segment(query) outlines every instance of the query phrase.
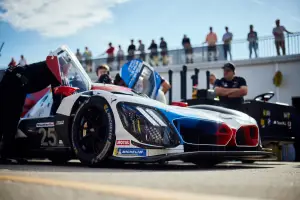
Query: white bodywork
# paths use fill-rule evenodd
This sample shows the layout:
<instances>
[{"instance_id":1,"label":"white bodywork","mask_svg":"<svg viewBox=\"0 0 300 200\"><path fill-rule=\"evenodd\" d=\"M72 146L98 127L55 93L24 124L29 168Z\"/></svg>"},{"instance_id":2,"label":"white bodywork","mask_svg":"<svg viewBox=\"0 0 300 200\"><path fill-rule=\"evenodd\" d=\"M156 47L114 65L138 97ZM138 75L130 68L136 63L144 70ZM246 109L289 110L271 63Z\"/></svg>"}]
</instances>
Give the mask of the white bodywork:
<instances>
[{"instance_id":1,"label":"white bodywork","mask_svg":"<svg viewBox=\"0 0 300 200\"><path fill-rule=\"evenodd\" d=\"M109 103L113 113L115 121L115 131L116 139L113 156L126 158L127 156L134 157L151 156L172 153L183 153L184 149L182 144L177 146L176 148L158 149L154 149L140 150L145 152L145 154L138 155L133 155L127 152L124 154L119 150L124 148L131 149L134 153L136 148L138 152L140 149L133 145L132 146L131 141L139 142L128 132L124 128L119 115L116 105L120 102L129 102L149 106L163 110L167 113L169 112L181 115L184 118L193 118L226 123L231 128L237 129L244 125L256 125L256 121L248 115L241 113L239 117L208 110L201 110L172 106L167 105L158 101L140 96L134 95L113 94L112 92L101 90L93 90L93 96L97 95L103 97ZM34 118L49 117L51 108L53 103L52 92L50 90L26 115L25 118ZM85 92L74 94L63 99L56 113L66 116L70 116L73 106L79 97L85 93ZM77 59L71 51L66 46L62 46L52 54L55 55L62 51L66 52L71 58L81 74L88 86L89 91L92 87L92 84L90 79ZM145 145L152 146L147 144Z\"/></svg>"}]
</instances>

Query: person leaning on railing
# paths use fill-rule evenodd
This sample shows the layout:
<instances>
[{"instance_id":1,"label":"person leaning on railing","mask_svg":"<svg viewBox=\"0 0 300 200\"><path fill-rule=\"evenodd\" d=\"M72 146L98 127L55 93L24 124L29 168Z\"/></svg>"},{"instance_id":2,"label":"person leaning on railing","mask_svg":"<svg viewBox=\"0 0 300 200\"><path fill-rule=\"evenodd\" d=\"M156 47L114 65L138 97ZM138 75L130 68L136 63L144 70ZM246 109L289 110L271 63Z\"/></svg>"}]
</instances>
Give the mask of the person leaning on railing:
<instances>
[{"instance_id":1,"label":"person leaning on railing","mask_svg":"<svg viewBox=\"0 0 300 200\"><path fill-rule=\"evenodd\" d=\"M280 20L278 19L274 22L276 23L276 27L273 30L273 34L275 38L275 43L277 54L279 57L280 55L280 47L282 50L282 54L285 55L286 55L285 40L284 36L284 32L287 32L288 34L292 34L292 32L289 32L285 27L280 25Z\"/></svg>"},{"instance_id":2,"label":"person leaning on railing","mask_svg":"<svg viewBox=\"0 0 300 200\"><path fill-rule=\"evenodd\" d=\"M213 51L214 56L213 56L215 61L216 59L217 61L217 49L216 45L217 41L217 37L216 33L213 32L213 28L211 27L209 28L210 32L207 34L205 42L203 42L203 44L207 43L208 45L208 61L211 61L211 54Z\"/></svg>"}]
</instances>

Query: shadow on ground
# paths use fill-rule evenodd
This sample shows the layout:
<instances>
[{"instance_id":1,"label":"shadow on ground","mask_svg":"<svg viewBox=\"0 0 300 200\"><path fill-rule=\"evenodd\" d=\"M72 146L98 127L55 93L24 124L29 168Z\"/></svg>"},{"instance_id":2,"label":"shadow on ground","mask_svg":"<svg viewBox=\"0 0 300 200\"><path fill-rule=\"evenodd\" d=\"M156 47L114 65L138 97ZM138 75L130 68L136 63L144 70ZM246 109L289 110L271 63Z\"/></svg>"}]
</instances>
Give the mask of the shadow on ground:
<instances>
[{"instance_id":1,"label":"shadow on ground","mask_svg":"<svg viewBox=\"0 0 300 200\"><path fill-rule=\"evenodd\" d=\"M26 164L8 164L0 165L0 170L23 171L60 172L109 172L107 171L116 172L128 172L137 171L141 172L154 171L207 171L232 170L260 169L272 168L269 163L264 164L264 163L245 164L237 163L224 163L208 168L201 168L196 165L183 163L180 162L176 163L170 163L165 165L159 164L135 164L129 163L127 164L117 163L113 165L106 165L94 167L89 167L85 166L78 162L70 162L63 165L55 165L50 162L42 161L31 161Z\"/></svg>"}]
</instances>

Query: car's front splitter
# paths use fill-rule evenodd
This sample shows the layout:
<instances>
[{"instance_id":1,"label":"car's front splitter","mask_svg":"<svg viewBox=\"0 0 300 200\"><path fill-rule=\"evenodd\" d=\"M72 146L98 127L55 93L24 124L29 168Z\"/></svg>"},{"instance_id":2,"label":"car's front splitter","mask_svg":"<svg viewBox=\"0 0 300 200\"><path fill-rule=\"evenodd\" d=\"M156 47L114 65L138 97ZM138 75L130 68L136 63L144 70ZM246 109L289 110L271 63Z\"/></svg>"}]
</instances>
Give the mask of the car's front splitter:
<instances>
[{"instance_id":1,"label":"car's front splitter","mask_svg":"<svg viewBox=\"0 0 300 200\"><path fill-rule=\"evenodd\" d=\"M189 161L202 159L205 160L219 160L223 161L236 160L254 160L269 159L275 156L271 152L259 151L197 151L195 152L176 153L168 154L164 154L155 156L141 157L110 157L110 159L119 161L132 162L144 162L148 163L159 162L177 160L189 160Z\"/></svg>"}]
</instances>

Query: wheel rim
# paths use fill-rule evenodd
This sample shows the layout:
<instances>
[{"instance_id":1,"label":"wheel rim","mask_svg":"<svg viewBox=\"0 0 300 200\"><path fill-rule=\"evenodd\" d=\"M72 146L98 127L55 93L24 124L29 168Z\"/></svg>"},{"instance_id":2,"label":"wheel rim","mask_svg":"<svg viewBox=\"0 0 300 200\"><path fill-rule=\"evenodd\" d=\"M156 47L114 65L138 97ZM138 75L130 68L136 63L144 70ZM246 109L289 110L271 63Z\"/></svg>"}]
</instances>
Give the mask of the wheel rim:
<instances>
[{"instance_id":1,"label":"wheel rim","mask_svg":"<svg viewBox=\"0 0 300 200\"><path fill-rule=\"evenodd\" d=\"M84 113L81 118L80 123L78 134L78 142L79 146L84 153L94 155L98 155L103 149L105 145L107 138L107 126L108 120L106 115L105 115L103 110L99 110L98 108L92 107L93 108L88 108Z\"/></svg>"}]
</instances>

